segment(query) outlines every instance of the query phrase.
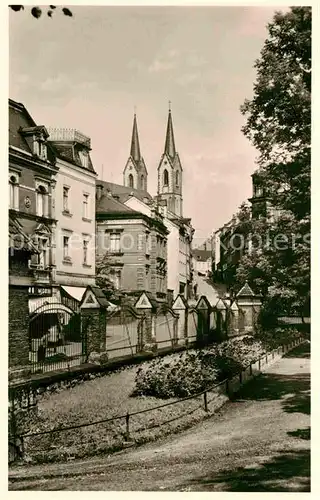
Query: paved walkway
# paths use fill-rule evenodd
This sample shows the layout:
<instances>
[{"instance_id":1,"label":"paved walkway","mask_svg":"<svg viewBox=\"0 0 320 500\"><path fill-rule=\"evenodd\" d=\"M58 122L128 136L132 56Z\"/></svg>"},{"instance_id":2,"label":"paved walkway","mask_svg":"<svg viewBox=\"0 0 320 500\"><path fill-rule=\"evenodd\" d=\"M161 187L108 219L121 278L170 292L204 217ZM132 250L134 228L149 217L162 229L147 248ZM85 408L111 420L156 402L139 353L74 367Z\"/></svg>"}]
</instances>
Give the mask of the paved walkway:
<instances>
[{"instance_id":1,"label":"paved walkway","mask_svg":"<svg viewBox=\"0 0 320 500\"><path fill-rule=\"evenodd\" d=\"M227 403L216 416L181 433L156 443L151 443L139 448L125 451L106 457L58 465L25 467L16 468L9 473L9 489L47 490L176 491L242 491L297 492L310 491L310 365L309 344L304 344L273 365L261 376L246 385L235 401Z\"/></svg>"}]
</instances>

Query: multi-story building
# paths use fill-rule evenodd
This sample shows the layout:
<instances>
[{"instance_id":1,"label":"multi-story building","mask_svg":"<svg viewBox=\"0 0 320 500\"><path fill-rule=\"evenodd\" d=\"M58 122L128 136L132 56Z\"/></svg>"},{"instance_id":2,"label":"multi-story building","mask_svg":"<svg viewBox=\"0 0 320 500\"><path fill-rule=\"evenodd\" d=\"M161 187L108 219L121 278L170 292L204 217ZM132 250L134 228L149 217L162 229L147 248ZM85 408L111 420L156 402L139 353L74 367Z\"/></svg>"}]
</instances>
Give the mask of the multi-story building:
<instances>
[{"instance_id":1,"label":"multi-story building","mask_svg":"<svg viewBox=\"0 0 320 500\"><path fill-rule=\"evenodd\" d=\"M13 286L24 284L29 285L31 295L37 295L36 290L42 287L51 287L55 279L55 264L53 246L55 235L56 220L54 204L56 179L58 171L53 150L48 140L48 130L43 126L37 126L26 109L22 104L9 99L9 215L21 228L24 233L33 241L39 251L30 260L29 265L33 278L28 283L20 281L19 276L10 275L9 285Z\"/></svg>"},{"instance_id":2,"label":"multi-story building","mask_svg":"<svg viewBox=\"0 0 320 500\"><path fill-rule=\"evenodd\" d=\"M56 228L55 253L56 278L55 283L59 285L73 297L80 300L87 285L93 285L95 281L95 192L96 176L90 156L91 144L91 139L74 129L57 128L49 129L49 143L55 152L58 169L55 198Z\"/></svg>"},{"instance_id":3,"label":"multi-story building","mask_svg":"<svg viewBox=\"0 0 320 500\"><path fill-rule=\"evenodd\" d=\"M150 292L159 301L165 301L167 294L167 271L166 267L167 255L167 230L160 215L153 210L148 215L139 209L135 210L122 202L128 199L128 190L120 185L99 181L97 185L96 190L97 255L98 259L105 254L108 258L110 265L109 275L117 288L123 292L134 295L146 291ZM146 193L138 191L140 197L147 199Z\"/></svg>"},{"instance_id":4,"label":"multi-story building","mask_svg":"<svg viewBox=\"0 0 320 500\"><path fill-rule=\"evenodd\" d=\"M55 238L56 217L54 207L55 187L58 170L55 160L54 152L48 140L48 132L44 126L38 126L22 104L9 100L9 232L9 357L10 365L23 365L29 362L29 333L28 328L30 311L35 310L44 296L52 297L55 278L55 265L53 245Z\"/></svg>"}]
</instances>

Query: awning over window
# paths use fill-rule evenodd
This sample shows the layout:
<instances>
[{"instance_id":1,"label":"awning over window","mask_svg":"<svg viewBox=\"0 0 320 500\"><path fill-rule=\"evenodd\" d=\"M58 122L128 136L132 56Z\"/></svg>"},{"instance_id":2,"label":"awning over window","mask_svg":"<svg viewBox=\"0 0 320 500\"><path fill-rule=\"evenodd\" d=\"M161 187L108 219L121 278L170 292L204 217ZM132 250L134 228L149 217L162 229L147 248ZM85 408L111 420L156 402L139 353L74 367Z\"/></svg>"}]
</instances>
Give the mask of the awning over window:
<instances>
[{"instance_id":1,"label":"awning over window","mask_svg":"<svg viewBox=\"0 0 320 500\"><path fill-rule=\"evenodd\" d=\"M81 287L63 286L60 287L67 292L70 296L74 298L80 302L86 289L87 288Z\"/></svg>"}]
</instances>

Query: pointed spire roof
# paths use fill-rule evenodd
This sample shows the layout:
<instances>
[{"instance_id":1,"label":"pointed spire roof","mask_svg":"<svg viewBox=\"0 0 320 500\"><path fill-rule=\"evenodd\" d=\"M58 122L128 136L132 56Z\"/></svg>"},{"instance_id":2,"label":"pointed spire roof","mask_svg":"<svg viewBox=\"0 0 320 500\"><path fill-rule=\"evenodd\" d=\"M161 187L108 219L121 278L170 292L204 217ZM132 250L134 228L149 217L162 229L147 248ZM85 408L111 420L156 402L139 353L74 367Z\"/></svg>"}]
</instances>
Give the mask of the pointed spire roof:
<instances>
[{"instance_id":1,"label":"pointed spire roof","mask_svg":"<svg viewBox=\"0 0 320 500\"><path fill-rule=\"evenodd\" d=\"M137 123L136 116L136 112L134 115L133 127L131 145L130 155L136 163L139 163L141 159L140 147L139 140Z\"/></svg>"},{"instance_id":2,"label":"pointed spire roof","mask_svg":"<svg viewBox=\"0 0 320 500\"><path fill-rule=\"evenodd\" d=\"M176 154L175 143L174 139L173 126L171 113L171 109L169 106L169 111L168 118L166 136L164 153L166 154L172 159L174 158Z\"/></svg>"}]
</instances>

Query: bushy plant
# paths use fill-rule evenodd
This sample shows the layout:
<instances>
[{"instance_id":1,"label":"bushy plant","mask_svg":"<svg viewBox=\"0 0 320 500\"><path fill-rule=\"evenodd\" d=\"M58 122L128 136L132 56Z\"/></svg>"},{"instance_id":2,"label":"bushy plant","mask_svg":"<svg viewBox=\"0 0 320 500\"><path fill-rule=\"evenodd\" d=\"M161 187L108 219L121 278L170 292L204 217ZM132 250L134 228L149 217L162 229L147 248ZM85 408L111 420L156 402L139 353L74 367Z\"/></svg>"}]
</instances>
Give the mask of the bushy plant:
<instances>
[{"instance_id":1,"label":"bushy plant","mask_svg":"<svg viewBox=\"0 0 320 500\"><path fill-rule=\"evenodd\" d=\"M155 359L139 368L136 375L134 395L152 396L161 398L184 397L195 394L204 390L224 379L235 374L261 355L264 349L260 341L246 337L242 339L232 339L210 347L198 350L190 350L182 353Z\"/></svg>"}]
</instances>

